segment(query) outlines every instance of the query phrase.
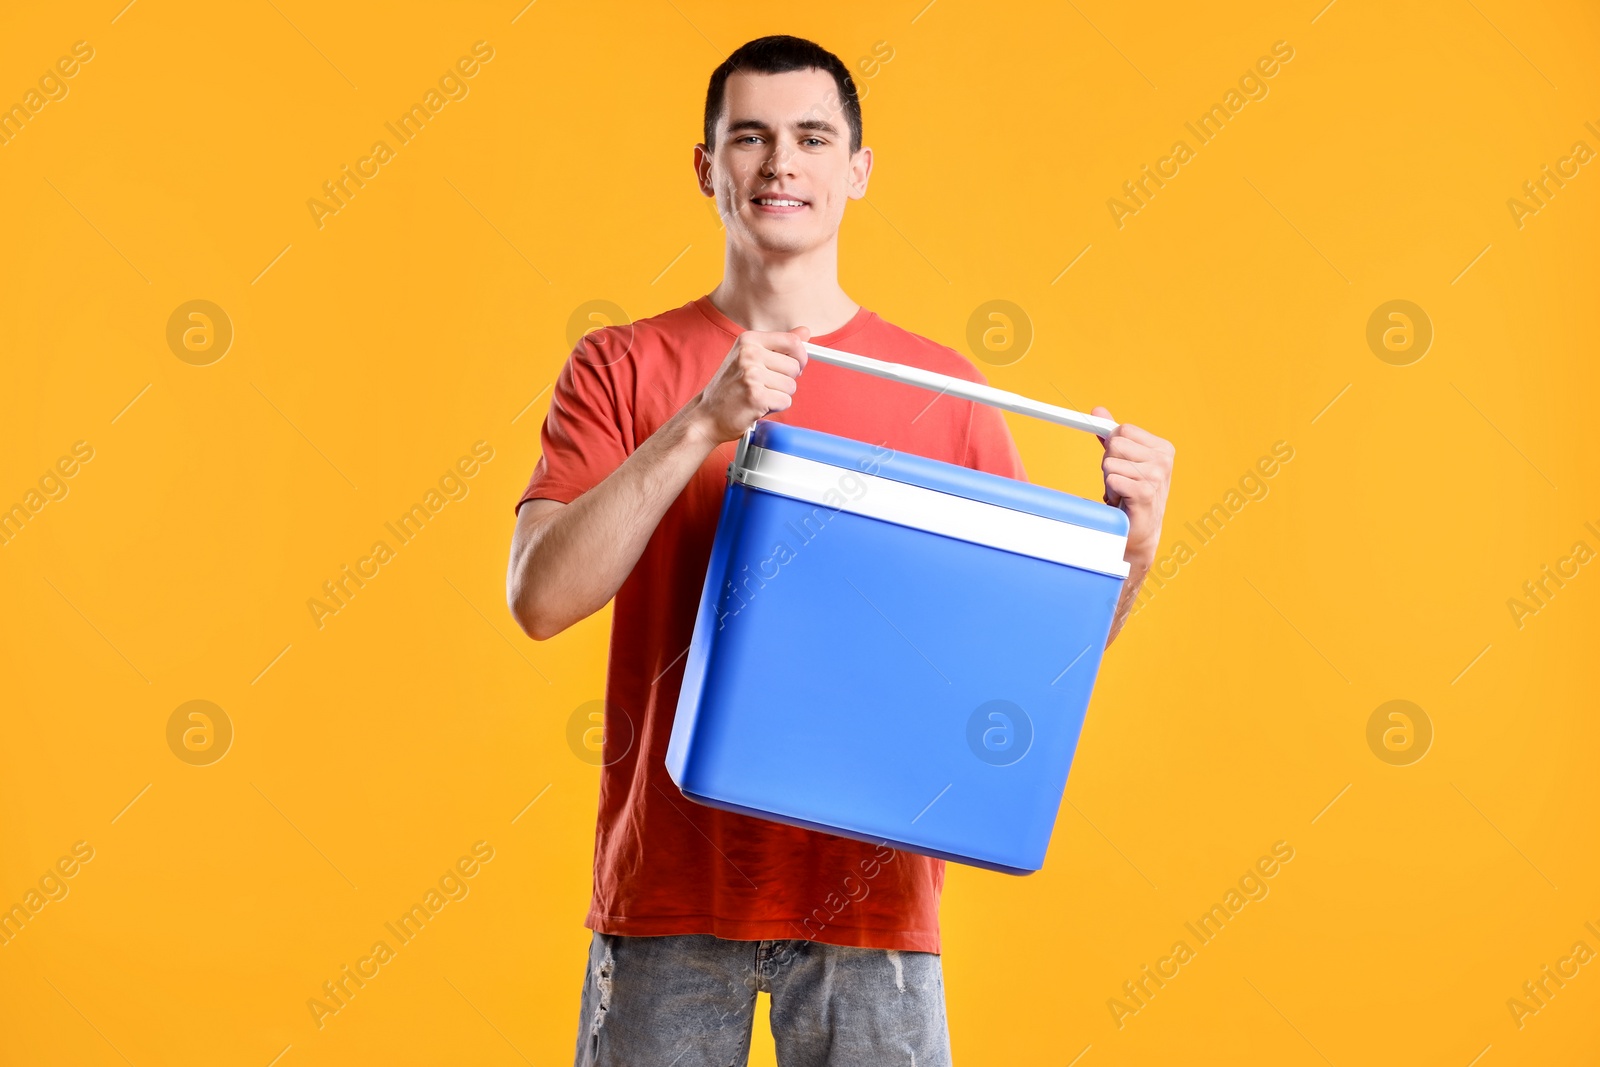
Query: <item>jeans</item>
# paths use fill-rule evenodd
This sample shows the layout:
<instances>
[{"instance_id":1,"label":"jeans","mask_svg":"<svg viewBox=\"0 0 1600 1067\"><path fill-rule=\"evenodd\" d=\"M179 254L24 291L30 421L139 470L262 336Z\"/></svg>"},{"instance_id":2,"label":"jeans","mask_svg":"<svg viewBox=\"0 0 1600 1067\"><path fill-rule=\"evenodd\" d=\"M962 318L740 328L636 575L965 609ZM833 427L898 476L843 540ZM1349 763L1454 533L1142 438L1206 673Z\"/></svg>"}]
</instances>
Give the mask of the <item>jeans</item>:
<instances>
[{"instance_id":1,"label":"jeans","mask_svg":"<svg viewBox=\"0 0 1600 1067\"><path fill-rule=\"evenodd\" d=\"M779 1067L950 1067L950 1056L940 955L930 953L837 946L800 939L737 941L702 935L638 937L593 933L584 983L575 1056L575 1067L743 1067L747 1064L757 991L768 991L771 1000L770 1021Z\"/></svg>"}]
</instances>

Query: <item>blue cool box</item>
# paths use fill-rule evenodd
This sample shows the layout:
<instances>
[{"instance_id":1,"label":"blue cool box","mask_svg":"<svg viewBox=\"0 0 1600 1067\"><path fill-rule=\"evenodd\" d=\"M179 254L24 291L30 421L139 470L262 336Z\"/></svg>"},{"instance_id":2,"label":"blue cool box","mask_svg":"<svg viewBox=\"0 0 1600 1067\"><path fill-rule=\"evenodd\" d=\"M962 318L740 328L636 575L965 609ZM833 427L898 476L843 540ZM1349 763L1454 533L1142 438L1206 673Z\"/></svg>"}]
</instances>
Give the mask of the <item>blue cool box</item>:
<instances>
[{"instance_id":1,"label":"blue cool box","mask_svg":"<svg viewBox=\"0 0 1600 1067\"><path fill-rule=\"evenodd\" d=\"M1042 865L1124 578L1127 519L1121 510L1035 485L763 419L741 441L724 497L665 764L686 797L718 808L1009 873L1031 873Z\"/></svg>"}]
</instances>

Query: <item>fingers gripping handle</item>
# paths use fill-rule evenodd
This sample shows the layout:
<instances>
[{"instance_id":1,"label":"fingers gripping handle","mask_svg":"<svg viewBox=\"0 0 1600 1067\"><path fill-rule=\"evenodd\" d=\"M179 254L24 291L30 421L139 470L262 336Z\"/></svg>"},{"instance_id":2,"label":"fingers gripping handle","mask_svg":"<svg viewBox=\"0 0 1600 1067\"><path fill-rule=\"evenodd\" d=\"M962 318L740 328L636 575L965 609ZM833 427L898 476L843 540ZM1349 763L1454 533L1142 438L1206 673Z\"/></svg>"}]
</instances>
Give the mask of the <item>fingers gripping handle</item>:
<instances>
[{"instance_id":1,"label":"fingers gripping handle","mask_svg":"<svg viewBox=\"0 0 1600 1067\"><path fill-rule=\"evenodd\" d=\"M1118 424L1111 420L1048 404L997 388L960 379L919 368L887 362L807 343L805 347L810 357L819 361L972 401L1104 436L1114 431Z\"/></svg>"}]
</instances>

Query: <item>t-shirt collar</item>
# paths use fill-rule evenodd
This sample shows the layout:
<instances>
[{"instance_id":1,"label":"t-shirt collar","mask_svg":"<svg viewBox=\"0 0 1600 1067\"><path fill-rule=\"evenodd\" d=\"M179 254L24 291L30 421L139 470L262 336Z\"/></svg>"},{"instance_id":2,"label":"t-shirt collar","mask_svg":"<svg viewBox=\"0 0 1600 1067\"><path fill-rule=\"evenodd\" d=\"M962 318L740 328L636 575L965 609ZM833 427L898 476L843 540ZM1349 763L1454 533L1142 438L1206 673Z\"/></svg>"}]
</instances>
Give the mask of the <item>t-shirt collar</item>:
<instances>
[{"instance_id":1,"label":"t-shirt collar","mask_svg":"<svg viewBox=\"0 0 1600 1067\"><path fill-rule=\"evenodd\" d=\"M831 333L810 338L810 343L825 347L830 347L858 332L878 317L875 313L862 306L848 323ZM707 294L692 302L694 307L717 328L735 338L747 329L734 322L715 307Z\"/></svg>"}]
</instances>

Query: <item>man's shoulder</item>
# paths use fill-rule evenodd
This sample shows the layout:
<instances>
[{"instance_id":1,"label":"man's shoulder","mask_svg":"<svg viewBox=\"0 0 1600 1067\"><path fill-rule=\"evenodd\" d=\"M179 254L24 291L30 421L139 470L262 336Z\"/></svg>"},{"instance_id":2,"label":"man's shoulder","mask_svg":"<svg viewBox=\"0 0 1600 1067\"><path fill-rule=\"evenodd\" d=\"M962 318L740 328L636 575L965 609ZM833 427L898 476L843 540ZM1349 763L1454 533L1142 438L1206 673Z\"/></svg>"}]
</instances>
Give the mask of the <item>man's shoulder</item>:
<instances>
[{"instance_id":1,"label":"man's shoulder","mask_svg":"<svg viewBox=\"0 0 1600 1067\"><path fill-rule=\"evenodd\" d=\"M644 340L659 341L716 328L696 309L694 300L682 305L643 318L629 319L624 309L612 304L584 315L581 310L573 315L572 326L578 337L600 345L612 344L627 349Z\"/></svg>"},{"instance_id":2,"label":"man's shoulder","mask_svg":"<svg viewBox=\"0 0 1600 1067\"><path fill-rule=\"evenodd\" d=\"M667 353L698 350L718 334L717 327L696 308L694 301L647 317L630 320L622 307L597 301L590 313L581 308L571 317L572 347L566 365L575 370L587 370L607 380L625 379L665 365L661 357Z\"/></svg>"},{"instance_id":3,"label":"man's shoulder","mask_svg":"<svg viewBox=\"0 0 1600 1067\"><path fill-rule=\"evenodd\" d=\"M681 333L690 330L698 330L715 329L715 325L709 321L697 306L697 300L690 300L680 305L643 318L637 319L631 323L632 327L658 331L671 334Z\"/></svg>"},{"instance_id":4,"label":"man's shoulder","mask_svg":"<svg viewBox=\"0 0 1600 1067\"><path fill-rule=\"evenodd\" d=\"M987 379L971 360L953 348L890 322L880 316L865 333L859 354L888 361L910 365L972 382L987 384ZM840 347L850 348L848 340Z\"/></svg>"}]
</instances>

